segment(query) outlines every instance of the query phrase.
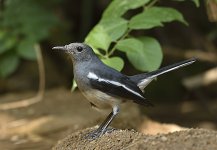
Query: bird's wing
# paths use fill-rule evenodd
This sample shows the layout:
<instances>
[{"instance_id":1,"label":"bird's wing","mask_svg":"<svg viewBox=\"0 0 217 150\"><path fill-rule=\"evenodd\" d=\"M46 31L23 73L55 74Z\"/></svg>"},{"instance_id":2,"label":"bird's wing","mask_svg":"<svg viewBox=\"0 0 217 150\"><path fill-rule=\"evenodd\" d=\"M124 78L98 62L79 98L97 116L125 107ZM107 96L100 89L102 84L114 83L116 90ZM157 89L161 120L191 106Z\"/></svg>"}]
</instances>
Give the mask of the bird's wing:
<instances>
[{"instance_id":1,"label":"bird's wing","mask_svg":"<svg viewBox=\"0 0 217 150\"><path fill-rule=\"evenodd\" d=\"M100 75L100 73L89 72L88 76L90 84L93 87L91 88L97 89L109 95L119 98L123 98L127 100L132 100L136 103L147 106L152 106L152 104L147 100L143 97L143 93L142 92L133 81L131 81L128 77L121 74L110 74L112 73Z\"/></svg>"}]
</instances>

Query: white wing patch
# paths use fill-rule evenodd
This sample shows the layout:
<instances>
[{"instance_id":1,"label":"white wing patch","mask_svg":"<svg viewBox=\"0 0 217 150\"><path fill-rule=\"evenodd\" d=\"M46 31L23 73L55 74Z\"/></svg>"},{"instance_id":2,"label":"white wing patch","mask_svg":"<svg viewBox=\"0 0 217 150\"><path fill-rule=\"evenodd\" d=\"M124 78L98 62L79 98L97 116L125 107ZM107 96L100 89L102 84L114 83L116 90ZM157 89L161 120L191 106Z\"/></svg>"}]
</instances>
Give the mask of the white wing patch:
<instances>
[{"instance_id":1,"label":"white wing patch","mask_svg":"<svg viewBox=\"0 0 217 150\"><path fill-rule=\"evenodd\" d=\"M87 76L89 79L98 80L100 82L105 82L118 86L120 86L129 91L132 93L133 93L138 96L141 97L142 97L140 94L129 88L125 85L121 83L116 81L108 80L101 78L98 77L95 73L91 72L89 72Z\"/></svg>"},{"instance_id":2,"label":"white wing patch","mask_svg":"<svg viewBox=\"0 0 217 150\"><path fill-rule=\"evenodd\" d=\"M87 76L89 79L95 79L95 80L99 79L97 75L91 72L89 72Z\"/></svg>"}]
</instances>

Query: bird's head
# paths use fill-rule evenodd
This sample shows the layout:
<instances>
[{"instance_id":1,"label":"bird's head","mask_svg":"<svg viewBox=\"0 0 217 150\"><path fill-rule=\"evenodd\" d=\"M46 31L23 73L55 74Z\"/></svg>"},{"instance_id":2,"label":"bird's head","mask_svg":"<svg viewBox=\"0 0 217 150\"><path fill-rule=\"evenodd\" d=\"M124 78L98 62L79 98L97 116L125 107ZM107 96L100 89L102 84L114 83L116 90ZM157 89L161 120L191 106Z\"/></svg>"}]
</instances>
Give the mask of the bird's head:
<instances>
[{"instance_id":1,"label":"bird's head","mask_svg":"<svg viewBox=\"0 0 217 150\"><path fill-rule=\"evenodd\" d=\"M96 55L94 53L92 49L92 48L85 44L81 43L70 43L70 44L63 46L57 46L52 48L52 49L57 50L61 50L66 53L67 53L71 56L73 63L80 61L87 61L91 59L92 59L92 57Z\"/></svg>"}]
</instances>

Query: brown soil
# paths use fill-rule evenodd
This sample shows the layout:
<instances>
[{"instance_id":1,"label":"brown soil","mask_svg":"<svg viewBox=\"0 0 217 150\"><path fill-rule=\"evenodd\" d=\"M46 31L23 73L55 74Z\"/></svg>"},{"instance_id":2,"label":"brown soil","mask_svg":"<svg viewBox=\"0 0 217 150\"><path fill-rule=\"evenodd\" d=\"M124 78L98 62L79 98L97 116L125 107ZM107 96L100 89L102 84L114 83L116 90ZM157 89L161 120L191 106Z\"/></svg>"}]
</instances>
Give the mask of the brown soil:
<instances>
[{"instance_id":1,"label":"brown soil","mask_svg":"<svg viewBox=\"0 0 217 150\"><path fill-rule=\"evenodd\" d=\"M66 138L60 141L52 150L67 150L71 149L92 150L122 150L126 149L135 150L189 150L217 150L217 132L201 129L188 129L183 131L175 132L167 134L147 135L142 134L135 131L129 130L118 130L111 132L113 133L108 133L95 140L90 141L84 138L87 133L91 131L90 127L89 129L82 130L72 134Z\"/></svg>"},{"instance_id":2,"label":"brown soil","mask_svg":"<svg viewBox=\"0 0 217 150\"><path fill-rule=\"evenodd\" d=\"M189 131L185 132L166 134L167 133L187 129L174 124L163 124L150 119L141 114L138 108L138 105L130 103L124 104L121 108L121 112L111 125L118 129L131 129L129 130L119 130L103 136L101 138L91 142L83 140L77 141L85 134L90 131L89 127L100 124L105 118L108 112L101 114L91 108L89 103L85 99L79 92L71 93L70 91L63 88L59 88L47 91L43 100L35 104L28 107L5 110L0 110L0 150L21 150L25 149L36 150L44 150L51 149L59 140L64 139L65 143L61 142L56 148L66 148L66 145L72 146L82 144L91 150L91 144L96 146L104 143L103 148L115 145L117 149L120 147L126 147L138 140L141 147L144 148L143 142L156 143L148 145L161 145L162 143L159 137L164 136L169 140L174 138L174 141L181 141L184 143L185 135L195 135L195 138L191 137L196 140L198 135L204 136L204 139L199 140L198 143L202 146L209 140L211 144L215 142L217 146L216 137L216 132L201 130L193 130L194 134ZM27 98L34 94L31 92L26 92L23 94L10 93L0 97L0 106L9 102ZM170 112L177 112L176 106L168 106L171 108L165 109L166 106L159 106L147 111L149 112L153 111L153 114L159 113L163 113L167 116L171 115L178 116L182 116ZM216 130L216 126L215 122L208 122L208 126L205 126ZM188 120L198 121L199 119L192 119L191 117L183 116L186 118L182 122L188 122ZM192 112L198 113L200 109L196 107ZM177 146L175 145L162 142L168 146ZM204 115L200 115L200 118L207 120ZM158 133L165 133L162 135L155 135ZM134 128L137 132L130 130ZM192 142L193 147L195 142L193 140ZM187 138L186 142L191 142ZM144 136L142 133L149 134ZM68 136L68 140L64 138Z\"/></svg>"}]
</instances>

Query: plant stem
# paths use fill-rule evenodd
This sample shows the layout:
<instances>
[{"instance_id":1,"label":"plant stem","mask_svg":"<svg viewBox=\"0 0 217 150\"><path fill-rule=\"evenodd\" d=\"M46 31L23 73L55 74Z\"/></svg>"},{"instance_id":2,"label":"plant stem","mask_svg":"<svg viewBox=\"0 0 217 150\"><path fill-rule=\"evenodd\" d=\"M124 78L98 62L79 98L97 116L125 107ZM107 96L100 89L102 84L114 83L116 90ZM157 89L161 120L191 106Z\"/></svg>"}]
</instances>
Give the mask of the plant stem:
<instances>
[{"instance_id":1,"label":"plant stem","mask_svg":"<svg viewBox=\"0 0 217 150\"><path fill-rule=\"evenodd\" d=\"M11 102L3 104L0 105L0 110L16 109L18 108L27 107L40 101L44 98L45 88L45 71L43 58L39 44L36 44L34 47L36 53L38 65L39 73L39 88L36 96L34 96L34 97L21 100L15 101L16 102Z\"/></svg>"},{"instance_id":2,"label":"plant stem","mask_svg":"<svg viewBox=\"0 0 217 150\"><path fill-rule=\"evenodd\" d=\"M122 40L128 36L129 32L131 32L131 29L128 28L124 35L118 40L117 39L116 43L108 54L106 54L107 56L108 57L112 55L116 49L117 43Z\"/></svg>"},{"instance_id":3,"label":"plant stem","mask_svg":"<svg viewBox=\"0 0 217 150\"><path fill-rule=\"evenodd\" d=\"M157 4L158 0L154 0L152 1L145 7L146 9L152 7L156 2Z\"/></svg>"}]
</instances>

